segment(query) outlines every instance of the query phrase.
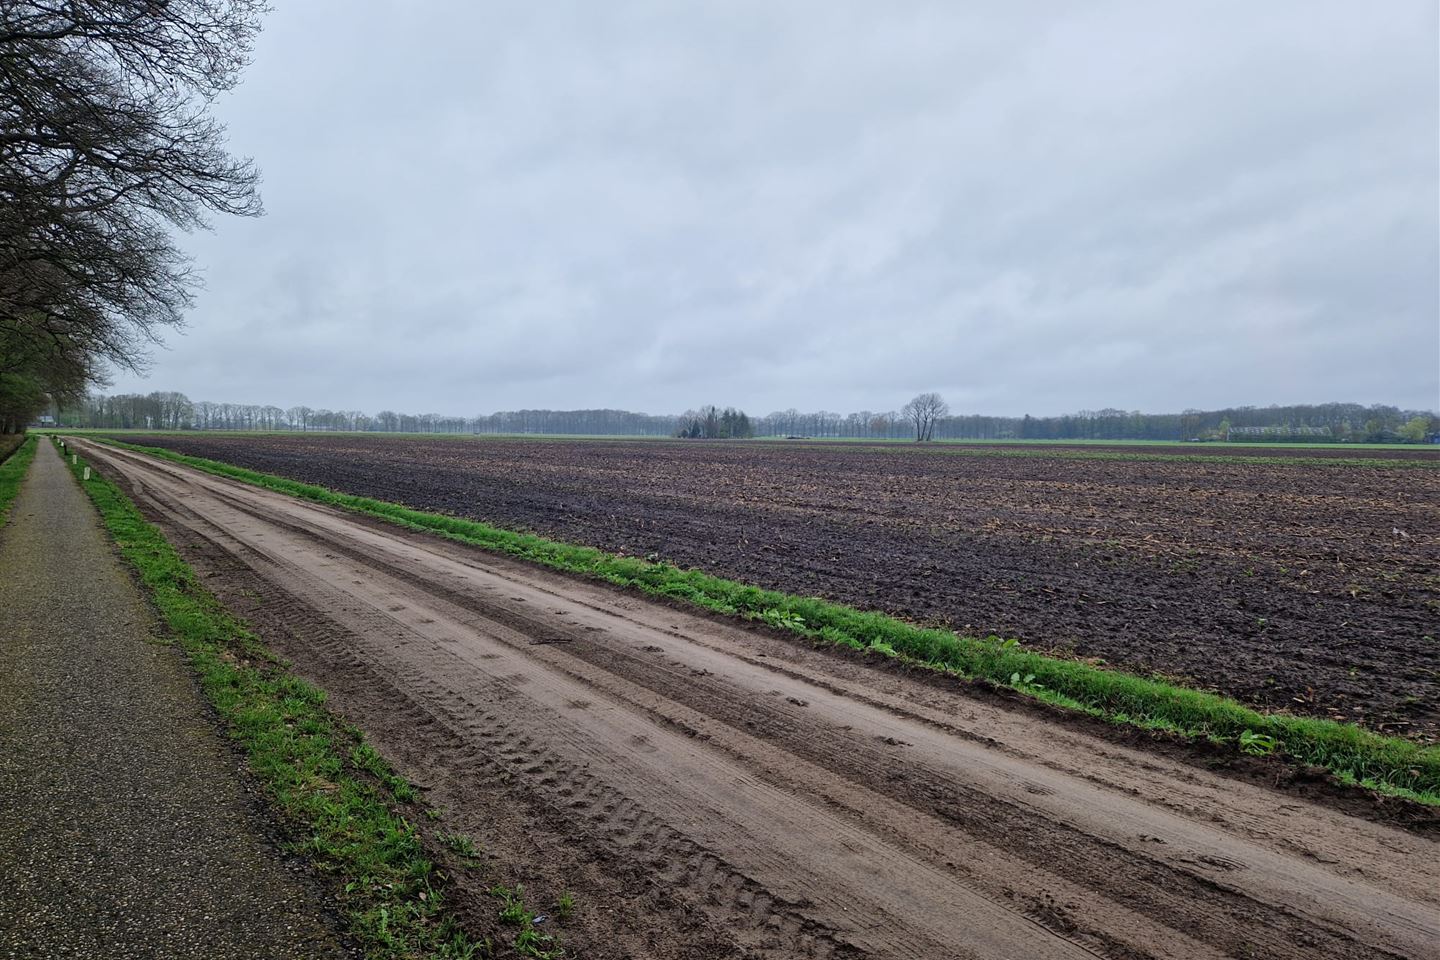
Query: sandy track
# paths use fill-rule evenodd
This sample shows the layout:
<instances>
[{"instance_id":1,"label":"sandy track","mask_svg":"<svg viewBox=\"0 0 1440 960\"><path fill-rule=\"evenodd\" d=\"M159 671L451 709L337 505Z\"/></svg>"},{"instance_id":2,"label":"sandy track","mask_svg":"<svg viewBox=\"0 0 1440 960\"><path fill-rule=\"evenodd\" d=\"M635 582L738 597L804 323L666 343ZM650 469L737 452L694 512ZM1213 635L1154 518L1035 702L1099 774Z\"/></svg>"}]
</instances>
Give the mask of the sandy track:
<instances>
[{"instance_id":1,"label":"sandy track","mask_svg":"<svg viewBox=\"0 0 1440 960\"><path fill-rule=\"evenodd\" d=\"M670 911L704 917L711 954L726 946L764 956L983 957L1436 957L1440 949L1440 843L1219 776L737 627L143 456L82 443L91 460L123 480L150 513L201 552L262 584L273 615L302 625L285 651L303 673L352 695L338 700L403 769L421 783L445 783L446 796L482 823L498 787L465 789L467 773L505 770L504 794L551 815L535 824L605 865L594 876L646 874L664 886ZM596 913L585 936L619 953L686 955L683 940L659 944L641 922ZM365 697L365 684L386 689L384 698Z\"/></svg>"}]
</instances>

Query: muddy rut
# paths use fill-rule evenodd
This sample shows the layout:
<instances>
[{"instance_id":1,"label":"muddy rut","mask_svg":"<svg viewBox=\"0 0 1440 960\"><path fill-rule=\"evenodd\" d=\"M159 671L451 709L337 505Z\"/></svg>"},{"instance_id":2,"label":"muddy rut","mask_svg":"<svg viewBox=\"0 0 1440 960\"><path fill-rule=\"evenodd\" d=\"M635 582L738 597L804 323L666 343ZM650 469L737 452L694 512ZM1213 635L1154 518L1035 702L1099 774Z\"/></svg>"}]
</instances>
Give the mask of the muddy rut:
<instances>
[{"instance_id":1,"label":"muddy rut","mask_svg":"<svg viewBox=\"0 0 1440 960\"><path fill-rule=\"evenodd\" d=\"M78 442L92 462L123 483L227 599L250 598L245 613L408 775L497 851L526 858L585 903L567 932L580 955L957 958L1169 957L1440 957L1440 842L1103 740L999 706L609 589L136 454Z\"/></svg>"}]
</instances>

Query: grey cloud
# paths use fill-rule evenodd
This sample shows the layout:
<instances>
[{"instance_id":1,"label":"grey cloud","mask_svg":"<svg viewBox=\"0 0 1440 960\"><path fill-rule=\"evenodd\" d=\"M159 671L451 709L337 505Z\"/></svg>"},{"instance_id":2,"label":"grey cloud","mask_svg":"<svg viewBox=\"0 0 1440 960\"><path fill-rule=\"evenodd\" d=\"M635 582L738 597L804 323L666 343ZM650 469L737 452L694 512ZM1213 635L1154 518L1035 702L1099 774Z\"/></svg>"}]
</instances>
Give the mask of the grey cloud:
<instances>
[{"instance_id":1,"label":"grey cloud","mask_svg":"<svg viewBox=\"0 0 1440 960\"><path fill-rule=\"evenodd\" d=\"M1434 5L1420 0L1363 7L1351 3L1061 4L846 3L366 4L306 2L277 8L243 86L220 105L237 150L256 156L265 173L266 219L222 224L186 241L209 279L186 333L159 354L147 381L118 380L117 389L178 388L198 398L465 413L530 406L612 406L669 412L710 400L751 408L892 409L919 389L940 389L958 410L1039 414L1111 406L1153 409L1338 399L1440 407L1440 58Z\"/></svg>"}]
</instances>

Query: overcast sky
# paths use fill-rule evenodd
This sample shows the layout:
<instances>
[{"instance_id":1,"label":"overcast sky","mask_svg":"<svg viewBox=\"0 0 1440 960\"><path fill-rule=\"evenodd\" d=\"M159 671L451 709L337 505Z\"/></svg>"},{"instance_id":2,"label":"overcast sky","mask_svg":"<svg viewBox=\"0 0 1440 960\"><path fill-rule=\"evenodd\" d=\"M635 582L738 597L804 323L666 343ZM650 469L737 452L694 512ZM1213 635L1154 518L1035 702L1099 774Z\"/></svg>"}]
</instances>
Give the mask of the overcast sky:
<instances>
[{"instance_id":1,"label":"overcast sky","mask_svg":"<svg viewBox=\"0 0 1440 960\"><path fill-rule=\"evenodd\" d=\"M1440 409L1440 27L1435 0L1244 2L849 2L845 0L525 2L277 0L242 86L216 105L236 151L259 161L267 216L181 238L207 279L185 332L171 335L146 378L117 377L115 391L178 389L195 399L466 414L525 407L610 407L670 413L707 402L770 409L893 410L919 390L939 390L957 412L1052 414L1113 406L1149 410L1339 400Z\"/></svg>"}]
</instances>

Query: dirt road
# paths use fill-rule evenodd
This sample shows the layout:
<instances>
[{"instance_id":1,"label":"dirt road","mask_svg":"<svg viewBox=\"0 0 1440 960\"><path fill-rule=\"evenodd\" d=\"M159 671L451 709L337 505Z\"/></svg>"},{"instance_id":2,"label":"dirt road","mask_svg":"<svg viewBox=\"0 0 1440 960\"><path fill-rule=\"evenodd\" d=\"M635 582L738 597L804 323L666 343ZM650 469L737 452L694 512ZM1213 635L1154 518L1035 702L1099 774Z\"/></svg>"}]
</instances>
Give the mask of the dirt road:
<instances>
[{"instance_id":1,"label":"dirt road","mask_svg":"<svg viewBox=\"0 0 1440 960\"><path fill-rule=\"evenodd\" d=\"M127 487L223 596L239 605L258 627L454 819L541 889L568 887L583 904L567 931L581 956L1108 957L1440 957L1440 842L1103 740L948 690L608 589L146 457L79 442L84 454Z\"/></svg>"}]
</instances>

